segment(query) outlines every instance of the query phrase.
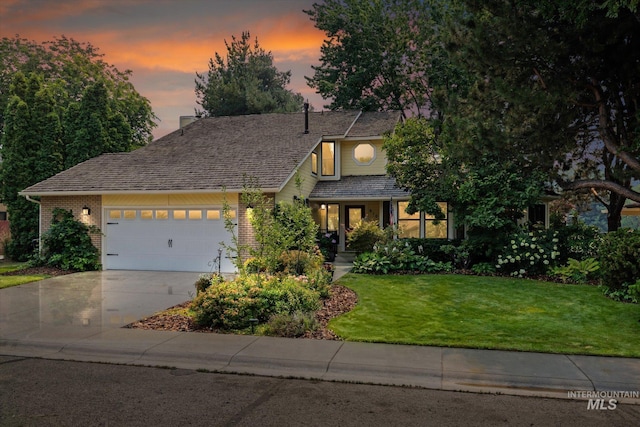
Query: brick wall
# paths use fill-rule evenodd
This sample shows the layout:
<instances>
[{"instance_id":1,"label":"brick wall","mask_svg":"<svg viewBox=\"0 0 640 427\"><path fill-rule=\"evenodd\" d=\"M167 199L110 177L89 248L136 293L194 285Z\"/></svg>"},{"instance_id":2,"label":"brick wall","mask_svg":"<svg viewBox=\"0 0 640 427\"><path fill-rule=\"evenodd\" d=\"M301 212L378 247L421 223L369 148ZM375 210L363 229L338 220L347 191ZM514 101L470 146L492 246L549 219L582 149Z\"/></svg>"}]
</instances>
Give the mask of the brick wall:
<instances>
[{"instance_id":1,"label":"brick wall","mask_svg":"<svg viewBox=\"0 0 640 427\"><path fill-rule=\"evenodd\" d=\"M50 228L53 218L53 210L56 208L61 208L72 212L76 219L88 225L93 225L100 228L102 221L102 207L101 196L45 196L41 198L41 233L46 231ZM92 243L101 251L102 234L90 233ZM90 215L83 215L82 211L85 206L90 209Z\"/></svg>"},{"instance_id":2,"label":"brick wall","mask_svg":"<svg viewBox=\"0 0 640 427\"><path fill-rule=\"evenodd\" d=\"M240 200L238 202L238 229L237 234L240 245L247 245L255 249L258 248L258 244L256 240L254 231L250 223L248 215L248 206ZM264 194L274 206L275 206L275 194ZM247 253L242 254L243 259L247 259L248 255Z\"/></svg>"}]
</instances>

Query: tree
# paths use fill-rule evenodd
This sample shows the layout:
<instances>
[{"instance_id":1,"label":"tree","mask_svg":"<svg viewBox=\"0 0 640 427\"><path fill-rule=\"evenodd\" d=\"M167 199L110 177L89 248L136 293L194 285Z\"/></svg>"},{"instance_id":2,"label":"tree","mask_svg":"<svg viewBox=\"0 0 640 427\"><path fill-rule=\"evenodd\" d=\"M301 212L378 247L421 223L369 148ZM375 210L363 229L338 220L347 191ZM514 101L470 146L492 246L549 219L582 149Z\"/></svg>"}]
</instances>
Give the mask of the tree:
<instances>
[{"instance_id":1,"label":"tree","mask_svg":"<svg viewBox=\"0 0 640 427\"><path fill-rule=\"evenodd\" d=\"M469 237L479 253L490 256L495 248L503 246L503 240L516 229L518 220L522 219L527 208L537 202L543 191L543 179L540 173L523 174L520 166L506 157L499 157L497 152L488 152L470 161L463 161L459 152L455 151L456 147L436 132L434 121L422 118L410 118L397 126L394 134L385 138L384 148L388 157L387 172L396 179L397 185L411 192L407 213L423 211L442 220L445 216L437 202L447 201L453 209L457 223L466 225Z\"/></svg>"},{"instance_id":2,"label":"tree","mask_svg":"<svg viewBox=\"0 0 640 427\"><path fill-rule=\"evenodd\" d=\"M21 190L80 162L106 152L130 151L150 141L154 117L148 101L137 93L128 81L129 71L123 73L103 62L94 47L63 38L40 45L17 37L13 39L4 38L0 44L0 81L1 131L0 198L7 206L10 219L12 240L8 248L9 257L22 261L32 254L38 235L38 206L17 195Z\"/></svg>"},{"instance_id":3,"label":"tree","mask_svg":"<svg viewBox=\"0 0 640 427\"><path fill-rule=\"evenodd\" d=\"M197 102L203 109L197 111L197 115L222 116L267 113L297 112L302 110L303 96L286 89L291 77L291 71L281 72L273 64L273 55L260 47L257 38L251 46L250 34L247 30L238 40L233 35L231 43L225 42L227 53L225 59L216 51L215 58L209 59L209 70L207 74L196 73L195 90Z\"/></svg>"},{"instance_id":4,"label":"tree","mask_svg":"<svg viewBox=\"0 0 640 427\"><path fill-rule=\"evenodd\" d=\"M480 2L465 0L466 14L448 33L448 49L455 64L467 71L473 82L468 92L453 102L444 127L449 139L470 161L489 151L511 159L526 174L536 171L545 173L549 182L555 182L563 191L593 191L609 210L608 228L613 231L620 226L620 213L626 199L640 201L640 194L631 188L635 179L640 179L640 111L638 107L640 92L640 17L637 1L605 3L606 9L593 2L517 1L493 0Z\"/></svg>"},{"instance_id":5,"label":"tree","mask_svg":"<svg viewBox=\"0 0 640 427\"><path fill-rule=\"evenodd\" d=\"M0 42L0 130L3 126L5 110L9 102L9 89L15 74L20 71L25 75L35 72L41 75L45 86L57 88L51 92L59 109L66 109L81 99L87 87L101 81L105 86L108 96L112 103L112 110L123 115L131 130L131 142L128 150L143 146L152 140L152 131L156 124L149 100L139 94L129 80L132 70L119 71L116 67L105 62L97 49L89 43L82 43L63 36L40 44L17 36L13 38L3 38Z\"/></svg>"},{"instance_id":6,"label":"tree","mask_svg":"<svg viewBox=\"0 0 640 427\"><path fill-rule=\"evenodd\" d=\"M68 168L103 153L107 153L129 151L132 139L131 130L123 114L117 111L114 112L104 82L98 82L93 85L86 87L80 102L72 105L67 109L65 132L66 140L65 153L65 166Z\"/></svg>"},{"instance_id":7,"label":"tree","mask_svg":"<svg viewBox=\"0 0 640 427\"><path fill-rule=\"evenodd\" d=\"M38 74L32 74L28 79L21 73L17 73L10 91L11 95L6 109L4 130L1 140L0 154L2 159L0 166L0 196L6 205L9 213L12 239L7 249L9 256L18 260L24 260L27 255L31 254L35 247L33 243L38 235L38 209L36 205L17 195L19 191L61 170L61 161L55 150L61 145L62 130L59 119L55 111L55 102Z\"/></svg>"},{"instance_id":8,"label":"tree","mask_svg":"<svg viewBox=\"0 0 640 427\"><path fill-rule=\"evenodd\" d=\"M434 88L453 91L463 80L454 68L450 67L446 52L438 41L438 34L452 8L437 0L426 1L418 0L397 1L393 0L327 0L306 11L317 28L325 32L327 37L321 48L321 65L312 67L315 72L313 77L307 79L308 85L332 102L326 106L331 109L361 109L366 111L399 110L406 116L440 117L442 111L438 102L439 94Z\"/></svg>"}]
</instances>

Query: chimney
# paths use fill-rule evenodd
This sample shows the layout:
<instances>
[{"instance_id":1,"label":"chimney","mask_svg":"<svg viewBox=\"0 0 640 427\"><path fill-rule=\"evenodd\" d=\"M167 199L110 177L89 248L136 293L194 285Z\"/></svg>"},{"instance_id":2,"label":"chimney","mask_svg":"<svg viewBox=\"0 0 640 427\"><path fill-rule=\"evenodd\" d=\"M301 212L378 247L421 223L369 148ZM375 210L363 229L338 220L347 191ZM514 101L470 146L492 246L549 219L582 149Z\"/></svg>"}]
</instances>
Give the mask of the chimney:
<instances>
[{"instance_id":1,"label":"chimney","mask_svg":"<svg viewBox=\"0 0 640 427\"><path fill-rule=\"evenodd\" d=\"M309 105L308 101L304 103L305 123L305 128L304 133L307 134L309 133Z\"/></svg>"}]
</instances>

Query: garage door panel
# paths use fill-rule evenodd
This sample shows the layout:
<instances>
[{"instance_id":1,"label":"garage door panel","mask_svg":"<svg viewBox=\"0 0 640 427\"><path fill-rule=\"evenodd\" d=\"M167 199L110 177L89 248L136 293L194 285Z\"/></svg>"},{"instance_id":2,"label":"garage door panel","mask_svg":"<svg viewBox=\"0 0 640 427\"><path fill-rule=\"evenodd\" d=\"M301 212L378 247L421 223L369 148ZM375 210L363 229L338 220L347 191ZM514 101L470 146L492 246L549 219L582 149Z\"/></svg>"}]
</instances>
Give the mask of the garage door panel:
<instances>
[{"instance_id":1,"label":"garage door panel","mask_svg":"<svg viewBox=\"0 0 640 427\"><path fill-rule=\"evenodd\" d=\"M114 220L110 218L111 210L119 210L107 208L106 243L105 269L116 269L186 271L206 272L214 269L213 260L217 256L221 241L230 242L229 234L224 226L224 221L207 219L207 210L203 209L192 215L203 219L189 219L189 209L163 209L162 218L158 219L155 215L150 219L141 219L141 209L137 209L135 217L131 216L132 209L128 209L130 218L124 219L124 211L112 215L120 214L121 218ZM227 259L223 251L221 271L230 273L235 270L232 260ZM180 211L176 216L180 218L174 217L174 211ZM148 208L145 214L149 218Z\"/></svg>"}]
</instances>

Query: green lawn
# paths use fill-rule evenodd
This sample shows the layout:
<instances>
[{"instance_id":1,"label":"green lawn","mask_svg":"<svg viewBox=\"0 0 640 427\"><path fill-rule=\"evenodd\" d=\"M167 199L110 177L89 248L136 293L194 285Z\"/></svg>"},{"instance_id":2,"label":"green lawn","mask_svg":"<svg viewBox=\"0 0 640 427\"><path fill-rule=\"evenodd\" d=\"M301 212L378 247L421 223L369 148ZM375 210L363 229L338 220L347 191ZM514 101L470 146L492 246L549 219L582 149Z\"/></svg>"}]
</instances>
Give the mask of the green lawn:
<instances>
[{"instance_id":1,"label":"green lawn","mask_svg":"<svg viewBox=\"0 0 640 427\"><path fill-rule=\"evenodd\" d=\"M6 263L2 262L4 263L0 263L0 289L6 288L40 280L51 277L47 275L15 275L7 276L1 275L4 273L21 269L26 267L28 265L25 263Z\"/></svg>"},{"instance_id":2,"label":"green lawn","mask_svg":"<svg viewBox=\"0 0 640 427\"><path fill-rule=\"evenodd\" d=\"M339 282L357 292L359 301L354 310L331 321L329 327L345 340L442 346L501 349L556 353L640 357L640 305L615 302L603 296L599 288L585 285L567 285L519 279L456 275L379 276L355 274L347 274Z\"/></svg>"}]
</instances>

